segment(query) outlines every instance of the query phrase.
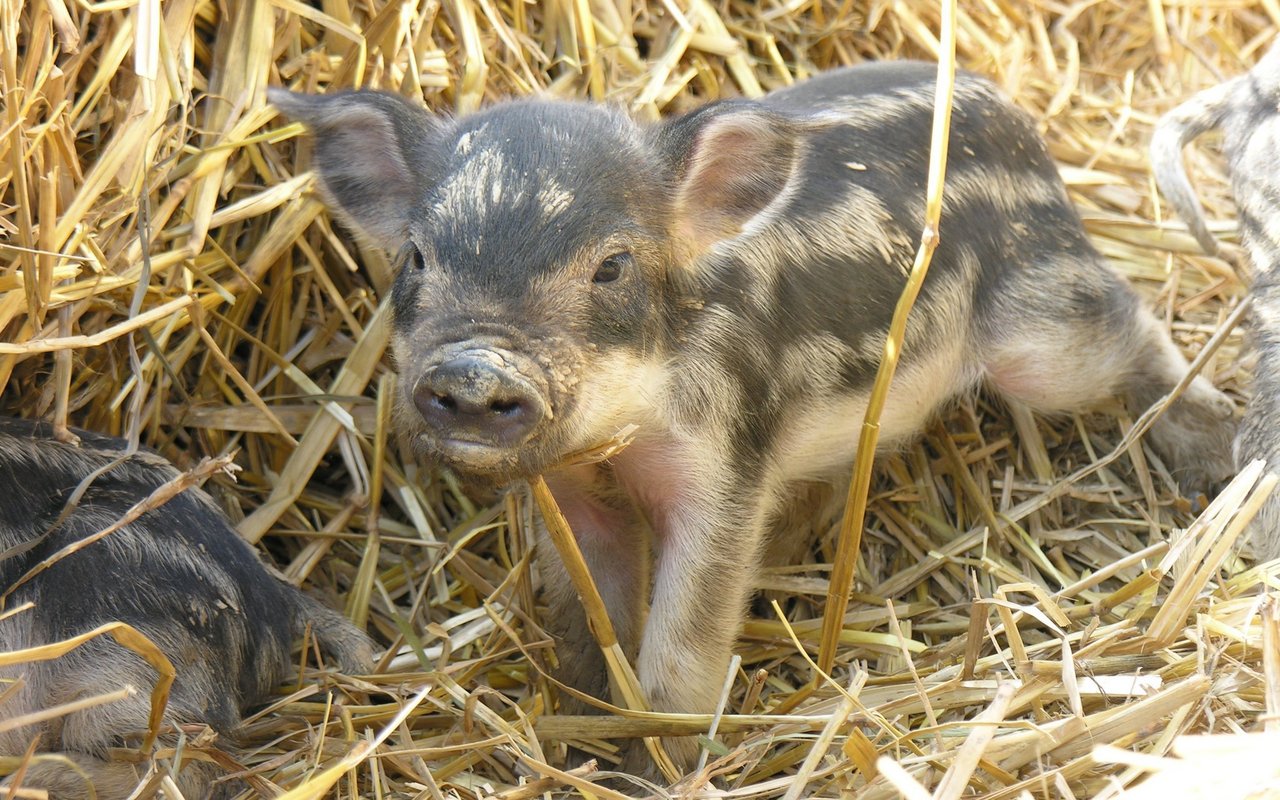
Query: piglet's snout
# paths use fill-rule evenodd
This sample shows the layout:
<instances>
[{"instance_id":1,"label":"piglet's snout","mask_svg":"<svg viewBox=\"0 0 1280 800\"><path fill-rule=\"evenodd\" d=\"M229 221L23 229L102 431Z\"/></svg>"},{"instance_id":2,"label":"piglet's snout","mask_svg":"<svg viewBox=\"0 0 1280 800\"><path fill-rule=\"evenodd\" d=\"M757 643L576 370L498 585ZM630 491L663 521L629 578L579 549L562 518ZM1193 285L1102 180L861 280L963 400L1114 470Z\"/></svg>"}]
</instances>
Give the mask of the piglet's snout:
<instances>
[{"instance_id":1,"label":"piglet's snout","mask_svg":"<svg viewBox=\"0 0 1280 800\"><path fill-rule=\"evenodd\" d=\"M415 386L413 398L418 411L439 442L461 442L506 448L518 446L528 439L547 415L547 405L536 385L511 364L510 360L491 350L467 350L445 360L427 371Z\"/></svg>"}]
</instances>

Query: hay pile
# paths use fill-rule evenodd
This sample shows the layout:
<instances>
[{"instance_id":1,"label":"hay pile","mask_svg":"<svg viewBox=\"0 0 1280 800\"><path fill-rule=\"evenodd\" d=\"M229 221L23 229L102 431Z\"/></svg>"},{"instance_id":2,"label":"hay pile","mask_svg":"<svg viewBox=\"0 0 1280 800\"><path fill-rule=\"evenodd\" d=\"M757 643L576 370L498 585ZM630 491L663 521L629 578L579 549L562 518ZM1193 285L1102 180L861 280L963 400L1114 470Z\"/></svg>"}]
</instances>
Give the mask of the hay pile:
<instances>
[{"instance_id":1,"label":"hay pile","mask_svg":"<svg viewBox=\"0 0 1280 800\"><path fill-rule=\"evenodd\" d=\"M537 4L496 0L267 2L0 2L0 411L139 437L181 465L236 450L240 478L210 485L240 526L295 581L328 596L389 646L374 675L350 677L306 669L294 690L251 719L239 763L262 795L297 788L297 796L519 798L563 790L616 798L587 772L555 769L566 741L593 751L607 768L619 736L709 730L707 717L556 717L529 561L532 511L526 497L469 498L450 476L421 471L401 457L388 426L385 297L392 272L383 254L363 250L329 221L311 190L305 143L262 102L269 84L315 91L358 85L393 89L444 110L471 111L485 101L533 92L606 98L651 118L724 95L757 94L829 67L871 59L937 56L938 9L924 0L749 2L745 0L558 0ZM1116 449L1132 420L1119 413L1053 421L1025 418L978 397L933 427L918 445L882 458L833 679L809 688L826 584L836 541L823 527L805 564L761 577L780 613L751 620L706 770L673 791L791 798L804 794L874 798L1205 797L1230 800L1280 793L1280 614L1261 592L1277 580L1275 564L1249 568L1234 549L1260 477L1249 473L1197 518L1162 466L1141 448ZM1096 242L1161 310L1187 354L1198 354L1216 333L1224 340L1203 370L1227 391L1246 391L1249 367L1228 319L1244 291L1230 264L1200 255L1180 223L1163 220L1144 156L1154 118L1193 91L1247 68L1280 19L1276 2L963 2L957 36L959 64L993 78L1039 119ZM1191 161L1220 234L1235 234L1218 160L1202 152Z\"/></svg>"}]
</instances>

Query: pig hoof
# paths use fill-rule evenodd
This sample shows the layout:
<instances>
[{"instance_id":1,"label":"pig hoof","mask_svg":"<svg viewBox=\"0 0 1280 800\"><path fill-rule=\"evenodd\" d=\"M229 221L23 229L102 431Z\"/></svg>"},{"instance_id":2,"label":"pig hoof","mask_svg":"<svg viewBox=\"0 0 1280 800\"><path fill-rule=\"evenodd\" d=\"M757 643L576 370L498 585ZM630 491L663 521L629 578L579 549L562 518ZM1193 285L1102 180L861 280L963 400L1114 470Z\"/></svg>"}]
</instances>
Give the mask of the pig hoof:
<instances>
[{"instance_id":1,"label":"pig hoof","mask_svg":"<svg viewBox=\"0 0 1280 800\"><path fill-rule=\"evenodd\" d=\"M1216 390L1197 392L1189 390L1187 395L1174 402L1153 426L1149 434L1151 443L1161 454L1183 492L1192 496L1201 493L1212 496L1236 473L1231 448L1237 425L1233 421L1234 408L1229 399Z\"/></svg>"},{"instance_id":2,"label":"pig hoof","mask_svg":"<svg viewBox=\"0 0 1280 800\"><path fill-rule=\"evenodd\" d=\"M642 740L635 740L624 750L622 762L618 770L659 786L667 786L671 784L654 762ZM696 767L699 754L699 746L696 737L672 737L661 740L663 748L682 778Z\"/></svg>"},{"instance_id":3,"label":"pig hoof","mask_svg":"<svg viewBox=\"0 0 1280 800\"><path fill-rule=\"evenodd\" d=\"M667 783L650 756L642 739L632 739L621 750L622 759L617 771L662 785Z\"/></svg>"}]
</instances>

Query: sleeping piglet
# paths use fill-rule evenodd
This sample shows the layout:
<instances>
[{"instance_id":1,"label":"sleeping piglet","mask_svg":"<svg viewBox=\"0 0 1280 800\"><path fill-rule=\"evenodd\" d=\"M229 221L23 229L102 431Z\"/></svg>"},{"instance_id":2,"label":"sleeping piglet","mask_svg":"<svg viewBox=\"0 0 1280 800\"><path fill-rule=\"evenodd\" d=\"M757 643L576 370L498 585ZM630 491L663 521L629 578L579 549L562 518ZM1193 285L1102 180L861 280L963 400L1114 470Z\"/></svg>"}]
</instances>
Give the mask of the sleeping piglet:
<instances>
[{"instance_id":1,"label":"sleeping piglet","mask_svg":"<svg viewBox=\"0 0 1280 800\"><path fill-rule=\"evenodd\" d=\"M321 647L344 671L366 671L373 657L369 639L341 616L269 573L205 492L192 487L79 550L73 546L115 525L134 507L181 473L160 456L142 450L126 455L124 441L78 430L79 445L55 441L48 425L0 418L0 592L6 596L0 619L0 653L63 641L113 621L128 623L152 640L177 671L164 718L166 725L202 724L233 740L245 707L265 700L290 673L291 644L309 627ZM130 686L137 690L130 697L0 732L0 756L21 757L34 740L38 751L22 778L22 787L45 790L58 799L90 797L90 785L99 800L123 800L136 788L145 765L111 757L109 749L136 747L147 729L156 670L109 636L99 635L59 658L0 666L0 720L9 720ZM205 762L189 760L176 775L185 797L230 796L237 784L210 784L218 770ZM77 496L77 488L89 477L88 488Z\"/></svg>"}]
</instances>

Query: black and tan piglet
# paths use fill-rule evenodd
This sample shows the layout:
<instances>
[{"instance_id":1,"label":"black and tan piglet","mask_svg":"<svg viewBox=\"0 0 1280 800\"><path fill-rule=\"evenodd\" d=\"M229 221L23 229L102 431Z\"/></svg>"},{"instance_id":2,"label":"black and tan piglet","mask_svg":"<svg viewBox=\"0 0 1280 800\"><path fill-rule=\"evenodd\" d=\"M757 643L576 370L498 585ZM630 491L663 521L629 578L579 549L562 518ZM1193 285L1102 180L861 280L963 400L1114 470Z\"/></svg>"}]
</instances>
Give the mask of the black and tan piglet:
<instances>
[{"instance_id":1,"label":"black and tan piglet","mask_svg":"<svg viewBox=\"0 0 1280 800\"><path fill-rule=\"evenodd\" d=\"M1186 222L1206 253L1217 253L1220 247L1205 223L1202 207L1186 175L1181 152L1186 143L1214 129L1223 131L1222 148L1226 155L1242 240L1254 268L1249 329L1251 343L1257 354L1252 393L1235 447L1240 464L1263 458L1270 471L1280 471L1280 39L1249 72L1198 94L1160 119L1151 143L1151 163L1161 191ZM1250 536L1256 555L1268 559L1280 558L1280 493L1275 493L1262 508L1251 526Z\"/></svg>"},{"instance_id":2,"label":"black and tan piglet","mask_svg":"<svg viewBox=\"0 0 1280 800\"><path fill-rule=\"evenodd\" d=\"M916 63L883 63L827 73L759 100L718 102L650 127L604 105L531 99L504 103L459 120L437 116L395 96L365 92L310 96L274 91L270 100L314 134L314 166L333 209L400 259L393 297L395 357L402 375L401 424L424 456L476 480L510 481L542 472L577 536L651 705L662 711L707 712L715 705L768 533L799 482L845 483L891 315L922 231L935 67ZM1155 319L1091 246L1032 122L983 79L965 74L957 82L941 243L909 325L906 346L881 424L886 444L912 437L942 405L983 383L1042 412L1071 411L1119 394L1140 411L1183 378L1188 366ZM1188 484L1208 485L1229 473L1232 404L1203 378L1151 429L1150 442ZM540 561L565 675L575 686L602 695L606 674L554 552ZM631 422L640 427L633 444L605 464L562 466L563 456L602 441ZM668 742L679 764L690 765L697 745L690 739Z\"/></svg>"},{"instance_id":3,"label":"black and tan piglet","mask_svg":"<svg viewBox=\"0 0 1280 800\"><path fill-rule=\"evenodd\" d=\"M18 420L0 420L0 590L10 611L30 601L35 607L0 618L0 651L12 651L63 640L114 620L128 623L153 640L177 670L164 721L170 725L205 724L232 740L245 707L267 698L289 673L291 645L309 625L324 651L343 669L366 670L372 657L369 639L343 618L269 573L203 490L191 488L120 529L36 573L33 568L63 548L109 527L155 490L180 474L166 459L141 451L122 459L123 441L79 431L80 445L53 441L48 427ZM0 733L0 756L22 756L34 740L39 754L26 771L22 786L47 790L55 798L89 797L90 783L99 799L125 798L136 787L146 765L110 756L109 748L137 747L147 726L155 670L109 637L101 635L58 659L0 667L0 719L8 720L132 685L139 691L134 696ZM179 786L189 799L229 788L211 781L219 774L210 764L189 761L179 773ZM91 483L67 515L63 510L81 482L93 472L114 463Z\"/></svg>"}]
</instances>

